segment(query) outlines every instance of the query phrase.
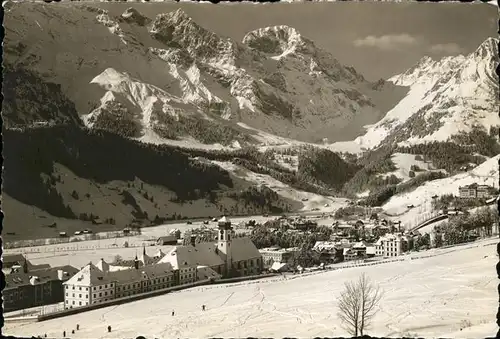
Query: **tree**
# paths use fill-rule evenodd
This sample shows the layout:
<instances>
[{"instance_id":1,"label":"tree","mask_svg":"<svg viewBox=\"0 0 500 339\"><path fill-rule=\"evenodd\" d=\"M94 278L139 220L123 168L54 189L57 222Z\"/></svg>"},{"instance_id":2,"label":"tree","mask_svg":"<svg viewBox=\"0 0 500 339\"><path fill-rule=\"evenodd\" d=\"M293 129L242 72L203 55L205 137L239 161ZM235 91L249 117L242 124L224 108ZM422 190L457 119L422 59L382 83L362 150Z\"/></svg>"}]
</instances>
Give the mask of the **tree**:
<instances>
[{"instance_id":1,"label":"tree","mask_svg":"<svg viewBox=\"0 0 500 339\"><path fill-rule=\"evenodd\" d=\"M382 293L379 288L374 286L366 275L363 272L357 282L349 282L345 283L345 290L341 293L338 306L339 310L338 315L347 331L353 336L364 335L364 331L369 327L371 321L377 313L376 307L379 303L382 297Z\"/></svg>"}]
</instances>

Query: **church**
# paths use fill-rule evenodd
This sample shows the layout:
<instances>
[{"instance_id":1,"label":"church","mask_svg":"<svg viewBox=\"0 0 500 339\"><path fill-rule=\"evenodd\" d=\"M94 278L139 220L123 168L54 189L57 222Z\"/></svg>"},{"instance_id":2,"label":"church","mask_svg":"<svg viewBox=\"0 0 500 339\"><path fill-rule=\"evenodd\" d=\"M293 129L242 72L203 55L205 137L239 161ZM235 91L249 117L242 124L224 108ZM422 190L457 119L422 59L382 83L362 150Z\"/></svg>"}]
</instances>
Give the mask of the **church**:
<instances>
[{"instance_id":1,"label":"church","mask_svg":"<svg viewBox=\"0 0 500 339\"><path fill-rule=\"evenodd\" d=\"M193 237L190 245L178 246L163 256L157 263L170 263L174 269L179 269L180 284L197 281L197 273L201 267L207 267L218 273L224 278L239 277L257 275L261 273L263 269L263 262L261 254L251 240L247 237L235 237L235 233L230 220L224 216L218 222L218 232L217 243L206 242L196 243Z\"/></svg>"}]
</instances>

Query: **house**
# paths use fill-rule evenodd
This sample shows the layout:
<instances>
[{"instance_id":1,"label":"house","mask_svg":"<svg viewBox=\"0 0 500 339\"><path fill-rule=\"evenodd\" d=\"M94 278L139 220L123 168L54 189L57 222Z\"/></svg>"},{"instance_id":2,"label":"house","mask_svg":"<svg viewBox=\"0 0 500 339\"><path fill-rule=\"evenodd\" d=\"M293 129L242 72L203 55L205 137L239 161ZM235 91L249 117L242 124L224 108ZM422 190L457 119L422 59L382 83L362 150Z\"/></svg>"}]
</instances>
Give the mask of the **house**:
<instances>
[{"instance_id":1,"label":"house","mask_svg":"<svg viewBox=\"0 0 500 339\"><path fill-rule=\"evenodd\" d=\"M275 264L274 262L270 268L270 271L277 272L284 272L289 270L290 268L288 264L287 263L283 263L275 262Z\"/></svg>"},{"instance_id":2,"label":"house","mask_svg":"<svg viewBox=\"0 0 500 339\"><path fill-rule=\"evenodd\" d=\"M51 304L64 301L64 290L63 283L69 279L79 270L69 265L64 266L41 269L29 272L26 264L23 264L23 271L10 274L5 276L5 289L3 290L4 310L6 312L39 306Z\"/></svg>"},{"instance_id":3,"label":"house","mask_svg":"<svg viewBox=\"0 0 500 339\"><path fill-rule=\"evenodd\" d=\"M299 250L296 248L287 248L283 249L275 248L266 248L258 250L262 256L263 263L264 267L271 267L275 263L281 263L292 264L294 254Z\"/></svg>"},{"instance_id":4,"label":"house","mask_svg":"<svg viewBox=\"0 0 500 339\"><path fill-rule=\"evenodd\" d=\"M166 236L163 236L158 238L156 242L156 245L162 246L165 245L177 245L177 240L176 235L170 235Z\"/></svg>"},{"instance_id":5,"label":"house","mask_svg":"<svg viewBox=\"0 0 500 339\"><path fill-rule=\"evenodd\" d=\"M47 264L43 264L35 265L30 262L24 255L20 254L5 254L2 259L3 259L3 265L2 270L5 275L9 274L18 273L24 270L27 272L31 272L33 271L49 269L51 265Z\"/></svg>"},{"instance_id":6,"label":"house","mask_svg":"<svg viewBox=\"0 0 500 339\"><path fill-rule=\"evenodd\" d=\"M376 255L380 256L389 257L399 256L408 249L408 244L406 239L399 234L389 234L379 238L375 245L375 249Z\"/></svg>"}]
</instances>

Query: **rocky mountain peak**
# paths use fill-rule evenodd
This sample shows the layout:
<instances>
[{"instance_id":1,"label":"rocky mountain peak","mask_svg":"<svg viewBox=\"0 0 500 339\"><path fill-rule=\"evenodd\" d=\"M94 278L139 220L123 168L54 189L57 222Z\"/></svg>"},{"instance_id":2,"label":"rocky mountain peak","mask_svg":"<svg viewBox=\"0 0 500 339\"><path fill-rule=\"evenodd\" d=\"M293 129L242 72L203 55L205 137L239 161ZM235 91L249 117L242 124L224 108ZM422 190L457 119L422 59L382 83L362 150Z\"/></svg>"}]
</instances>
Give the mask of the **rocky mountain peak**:
<instances>
[{"instance_id":1,"label":"rocky mountain peak","mask_svg":"<svg viewBox=\"0 0 500 339\"><path fill-rule=\"evenodd\" d=\"M499 39L490 37L483 42L474 53L473 55L478 58L485 59L490 58L490 59L494 58L498 58L498 49Z\"/></svg>"},{"instance_id":2,"label":"rocky mountain peak","mask_svg":"<svg viewBox=\"0 0 500 339\"><path fill-rule=\"evenodd\" d=\"M144 26L148 24L151 20L142 14L134 8L130 7L120 16L120 20L129 23L134 23L140 26Z\"/></svg>"},{"instance_id":3,"label":"rocky mountain peak","mask_svg":"<svg viewBox=\"0 0 500 339\"><path fill-rule=\"evenodd\" d=\"M244 37L242 42L248 46L261 52L268 54L273 54L275 59L276 59L299 52L304 53L309 49L314 48L312 41L304 38L301 35L296 29L285 25L280 25L278 26L274 26L262 28L247 33Z\"/></svg>"},{"instance_id":4,"label":"rocky mountain peak","mask_svg":"<svg viewBox=\"0 0 500 339\"><path fill-rule=\"evenodd\" d=\"M150 34L159 41L172 48L179 48L184 49L190 53L192 57L206 60L215 58L219 58L223 55L231 54L235 47L231 40L222 38L200 26L182 10L180 9L172 12L157 15L149 30Z\"/></svg>"}]
</instances>

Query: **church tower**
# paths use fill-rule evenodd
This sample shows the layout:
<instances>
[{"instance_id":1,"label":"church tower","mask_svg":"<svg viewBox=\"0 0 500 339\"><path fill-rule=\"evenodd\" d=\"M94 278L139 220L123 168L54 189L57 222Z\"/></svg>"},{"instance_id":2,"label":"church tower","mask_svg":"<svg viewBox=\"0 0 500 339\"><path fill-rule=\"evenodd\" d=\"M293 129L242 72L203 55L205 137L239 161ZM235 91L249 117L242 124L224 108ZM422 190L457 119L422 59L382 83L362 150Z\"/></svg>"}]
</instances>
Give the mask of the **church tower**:
<instances>
[{"instance_id":1,"label":"church tower","mask_svg":"<svg viewBox=\"0 0 500 339\"><path fill-rule=\"evenodd\" d=\"M230 220L224 216L218 222L218 226L219 230L217 248L220 252L224 254L225 258L226 265L226 274L229 275L232 268L231 244L234 233Z\"/></svg>"}]
</instances>

